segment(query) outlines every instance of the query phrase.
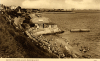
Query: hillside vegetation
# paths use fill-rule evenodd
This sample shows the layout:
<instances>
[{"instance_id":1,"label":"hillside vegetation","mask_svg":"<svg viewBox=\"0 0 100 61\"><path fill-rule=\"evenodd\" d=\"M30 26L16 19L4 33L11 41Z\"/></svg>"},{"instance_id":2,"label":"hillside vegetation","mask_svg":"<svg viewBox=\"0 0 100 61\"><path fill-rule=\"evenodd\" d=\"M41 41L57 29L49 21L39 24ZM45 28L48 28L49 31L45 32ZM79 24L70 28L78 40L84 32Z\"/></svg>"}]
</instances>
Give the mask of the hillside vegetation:
<instances>
[{"instance_id":1,"label":"hillside vegetation","mask_svg":"<svg viewBox=\"0 0 100 61\"><path fill-rule=\"evenodd\" d=\"M6 16L5 15L1 15L0 13L0 57L3 58L58 58L56 56L51 53L47 53L49 52L36 45L36 42L32 43L32 40L28 38L27 39L27 35L26 37L20 30L17 30L11 25L9 23L6 19Z\"/></svg>"}]
</instances>

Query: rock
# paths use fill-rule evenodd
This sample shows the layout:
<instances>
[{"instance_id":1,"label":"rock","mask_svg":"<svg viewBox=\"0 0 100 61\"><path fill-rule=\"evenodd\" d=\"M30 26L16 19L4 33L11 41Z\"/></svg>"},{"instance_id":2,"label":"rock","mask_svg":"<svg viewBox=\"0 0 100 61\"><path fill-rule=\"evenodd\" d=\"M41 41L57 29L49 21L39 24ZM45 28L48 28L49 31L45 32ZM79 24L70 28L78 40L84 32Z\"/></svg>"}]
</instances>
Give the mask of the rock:
<instances>
[{"instance_id":1,"label":"rock","mask_svg":"<svg viewBox=\"0 0 100 61\"><path fill-rule=\"evenodd\" d=\"M50 50L50 47L47 48Z\"/></svg>"},{"instance_id":2,"label":"rock","mask_svg":"<svg viewBox=\"0 0 100 61\"><path fill-rule=\"evenodd\" d=\"M46 49L46 46L43 46L44 49Z\"/></svg>"},{"instance_id":3,"label":"rock","mask_svg":"<svg viewBox=\"0 0 100 61\"><path fill-rule=\"evenodd\" d=\"M61 55L60 53L60 57L63 58L66 56L62 53Z\"/></svg>"},{"instance_id":4,"label":"rock","mask_svg":"<svg viewBox=\"0 0 100 61\"><path fill-rule=\"evenodd\" d=\"M54 39L51 39L52 42Z\"/></svg>"},{"instance_id":5,"label":"rock","mask_svg":"<svg viewBox=\"0 0 100 61\"><path fill-rule=\"evenodd\" d=\"M83 52L86 53L88 51L85 49L83 49Z\"/></svg>"},{"instance_id":6,"label":"rock","mask_svg":"<svg viewBox=\"0 0 100 61\"><path fill-rule=\"evenodd\" d=\"M58 51L54 50L54 53L57 54L57 52Z\"/></svg>"},{"instance_id":7,"label":"rock","mask_svg":"<svg viewBox=\"0 0 100 61\"><path fill-rule=\"evenodd\" d=\"M42 45L42 43L39 43L39 45Z\"/></svg>"},{"instance_id":8,"label":"rock","mask_svg":"<svg viewBox=\"0 0 100 61\"><path fill-rule=\"evenodd\" d=\"M53 53L54 51L55 50L53 46L51 49Z\"/></svg>"},{"instance_id":9,"label":"rock","mask_svg":"<svg viewBox=\"0 0 100 61\"><path fill-rule=\"evenodd\" d=\"M40 35L40 39L42 36L43 35Z\"/></svg>"},{"instance_id":10,"label":"rock","mask_svg":"<svg viewBox=\"0 0 100 61\"><path fill-rule=\"evenodd\" d=\"M77 55L75 54L72 55L74 56L72 57L77 58Z\"/></svg>"}]
</instances>

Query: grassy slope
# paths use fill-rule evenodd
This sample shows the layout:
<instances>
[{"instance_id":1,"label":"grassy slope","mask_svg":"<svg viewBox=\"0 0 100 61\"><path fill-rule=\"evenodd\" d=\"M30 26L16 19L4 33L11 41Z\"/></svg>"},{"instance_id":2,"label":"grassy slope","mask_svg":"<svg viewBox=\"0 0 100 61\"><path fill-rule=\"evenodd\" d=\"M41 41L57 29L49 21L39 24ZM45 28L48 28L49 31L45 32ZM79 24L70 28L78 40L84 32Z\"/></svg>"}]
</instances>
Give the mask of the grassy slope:
<instances>
[{"instance_id":1,"label":"grassy slope","mask_svg":"<svg viewBox=\"0 0 100 61\"><path fill-rule=\"evenodd\" d=\"M21 32L14 32L16 31L12 25L9 25L5 19L5 16L4 16L0 14L0 57L7 58L7 57L14 58L20 58L24 57L29 58L56 58L56 56L53 56L55 55L49 53L45 50L41 48L38 46L37 47L35 41L34 43L30 42L33 41L29 39Z\"/></svg>"}]
</instances>

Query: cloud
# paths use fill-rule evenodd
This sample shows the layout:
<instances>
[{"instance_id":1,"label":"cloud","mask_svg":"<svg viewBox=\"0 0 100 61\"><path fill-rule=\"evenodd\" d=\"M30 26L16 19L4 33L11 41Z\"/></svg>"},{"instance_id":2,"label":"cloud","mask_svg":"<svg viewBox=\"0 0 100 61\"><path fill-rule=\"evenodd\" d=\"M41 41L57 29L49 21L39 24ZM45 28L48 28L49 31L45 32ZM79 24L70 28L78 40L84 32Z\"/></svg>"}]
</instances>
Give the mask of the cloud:
<instances>
[{"instance_id":1,"label":"cloud","mask_svg":"<svg viewBox=\"0 0 100 61\"><path fill-rule=\"evenodd\" d=\"M0 0L0 4L9 5L13 5L20 6L24 8L60 8L69 9L73 8L80 9L100 9L100 0Z\"/></svg>"},{"instance_id":2,"label":"cloud","mask_svg":"<svg viewBox=\"0 0 100 61\"><path fill-rule=\"evenodd\" d=\"M22 3L22 7L31 8L60 8L69 9L73 8L80 9L100 9L99 5L100 7L100 0L26 0Z\"/></svg>"},{"instance_id":3,"label":"cloud","mask_svg":"<svg viewBox=\"0 0 100 61\"><path fill-rule=\"evenodd\" d=\"M13 5L20 6L24 0L0 0L0 4L3 4L8 6Z\"/></svg>"},{"instance_id":4,"label":"cloud","mask_svg":"<svg viewBox=\"0 0 100 61\"><path fill-rule=\"evenodd\" d=\"M34 1L36 0L30 1L31 0L26 0L22 3L22 7L31 8L36 7L34 8L38 8L42 7L40 8L47 7L50 5L47 1L42 0L44 1L40 0L38 0ZM44 5L44 3L45 3L45 4Z\"/></svg>"},{"instance_id":5,"label":"cloud","mask_svg":"<svg viewBox=\"0 0 100 61\"><path fill-rule=\"evenodd\" d=\"M62 4L64 3L64 0L26 0L22 3L22 7L33 8L62 8Z\"/></svg>"},{"instance_id":6,"label":"cloud","mask_svg":"<svg viewBox=\"0 0 100 61\"><path fill-rule=\"evenodd\" d=\"M8 5L12 3L14 1L12 0L0 0L0 4L3 4Z\"/></svg>"},{"instance_id":7,"label":"cloud","mask_svg":"<svg viewBox=\"0 0 100 61\"><path fill-rule=\"evenodd\" d=\"M71 0L66 0L65 3L66 1L66 5L68 5L70 7L80 9L100 9L99 5L100 7L100 4L94 4L96 3L92 0L82 0L78 1L80 0L77 1L73 0L75 1Z\"/></svg>"}]
</instances>

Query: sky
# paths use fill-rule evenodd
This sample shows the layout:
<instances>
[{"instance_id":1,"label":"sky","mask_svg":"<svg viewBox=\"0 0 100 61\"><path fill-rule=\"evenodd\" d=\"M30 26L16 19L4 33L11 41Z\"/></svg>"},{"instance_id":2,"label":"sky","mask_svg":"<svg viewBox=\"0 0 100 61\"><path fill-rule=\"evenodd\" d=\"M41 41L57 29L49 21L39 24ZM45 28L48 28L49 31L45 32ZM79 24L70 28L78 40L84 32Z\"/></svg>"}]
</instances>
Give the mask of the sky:
<instances>
[{"instance_id":1,"label":"sky","mask_svg":"<svg viewBox=\"0 0 100 61\"><path fill-rule=\"evenodd\" d=\"M100 0L0 0L0 4L9 5L7 6L12 5L21 6L23 8L48 8L61 9L69 9L73 8L78 9L100 9Z\"/></svg>"}]
</instances>

